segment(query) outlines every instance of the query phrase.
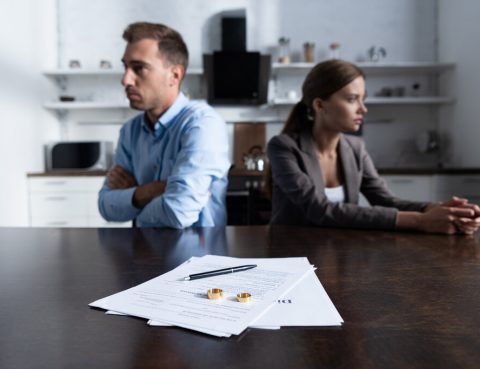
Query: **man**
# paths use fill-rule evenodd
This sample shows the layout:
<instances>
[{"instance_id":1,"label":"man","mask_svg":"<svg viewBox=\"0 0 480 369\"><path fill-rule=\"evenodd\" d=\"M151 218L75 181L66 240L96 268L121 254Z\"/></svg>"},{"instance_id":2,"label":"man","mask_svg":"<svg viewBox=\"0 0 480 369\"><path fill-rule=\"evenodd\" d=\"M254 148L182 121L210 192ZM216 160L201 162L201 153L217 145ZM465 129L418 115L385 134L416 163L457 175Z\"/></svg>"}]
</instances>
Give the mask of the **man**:
<instances>
[{"instance_id":1,"label":"man","mask_svg":"<svg viewBox=\"0 0 480 369\"><path fill-rule=\"evenodd\" d=\"M219 226L226 224L225 198L227 182L227 174L230 164L228 157L228 140L225 122L205 103L189 101L179 89L188 65L188 50L180 34L166 25L147 23L135 23L128 26L123 35L127 44L122 61L125 69L122 80L131 108L145 111L122 126L115 156L115 164L108 174L104 185L99 194L99 211L105 219L111 221L122 221L135 220L138 227L162 227L183 228L191 226Z\"/></svg>"}]
</instances>

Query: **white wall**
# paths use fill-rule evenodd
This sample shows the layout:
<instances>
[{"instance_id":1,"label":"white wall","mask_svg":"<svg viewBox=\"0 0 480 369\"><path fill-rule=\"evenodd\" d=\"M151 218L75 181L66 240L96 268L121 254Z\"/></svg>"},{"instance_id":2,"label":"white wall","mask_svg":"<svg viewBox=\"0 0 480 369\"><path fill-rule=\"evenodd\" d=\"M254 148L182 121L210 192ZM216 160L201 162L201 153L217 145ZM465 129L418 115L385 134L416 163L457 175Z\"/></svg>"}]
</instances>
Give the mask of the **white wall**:
<instances>
[{"instance_id":1,"label":"white wall","mask_svg":"<svg viewBox=\"0 0 480 369\"><path fill-rule=\"evenodd\" d=\"M439 57L440 61L457 63L457 68L451 85L453 89L452 94L458 99L451 111L446 111L444 116L440 118L441 128L445 136L450 137L449 166L456 167L480 167L480 116L478 107L480 95L480 49L478 45L478 36L480 32L480 2L476 0L460 0L456 1L444 0L439 0L438 34L439 40Z\"/></svg>"},{"instance_id":2,"label":"white wall","mask_svg":"<svg viewBox=\"0 0 480 369\"><path fill-rule=\"evenodd\" d=\"M28 222L26 172L43 170L43 160L42 143L50 137L57 137L58 126L41 107L41 71L43 63L49 58L51 63L56 61L55 26L55 17L51 15L55 10L55 1L44 0L42 4L34 0L17 0L13 2L0 1L0 93L1 128L0 143L0 171L2 175L0 182L0 226L26 226Z\"/></svg>"},{"instance_id":3,"label":"white wall","mask_svg":"<svg viewBox=\"0 0 480 369\"><path fill-rule=\"evenodd\" d=\"M220 13L241 8L246 10L247 15L248 49L272 51L276 46L280 36L290 37L292 53L299 60L303 42L316 42L316 55L319 60L326 58L328 46L333 41L341 43L341 57L353 61L365 56L366 50L373 45L386 47L388 54L386 60L401 61L432 61L435 56L434 44L435 32L435 0L365 0L361 1L341 0L185 0L167 1L139 0L135 1L125 0L63 0L59 2L60 24L60 66L66 66L69 59L80 59L85 67L97 67L100 59L110 59L119 68L124 45L121 35L124 28L131 22L141 20L165 23L177 29L184 37L189 47L191 56L191 66L198 67L202 64L201 54L220 47Z\"/></svg>"}]
</instances>

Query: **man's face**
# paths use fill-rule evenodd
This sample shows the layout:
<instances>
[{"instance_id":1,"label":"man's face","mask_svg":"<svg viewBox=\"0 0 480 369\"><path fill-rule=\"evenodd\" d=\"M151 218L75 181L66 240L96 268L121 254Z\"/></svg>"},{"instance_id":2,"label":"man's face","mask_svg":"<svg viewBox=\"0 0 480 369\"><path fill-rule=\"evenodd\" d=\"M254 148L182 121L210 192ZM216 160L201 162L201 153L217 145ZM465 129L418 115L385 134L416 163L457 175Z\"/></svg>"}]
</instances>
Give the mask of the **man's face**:
<instances>
[{"instance_id":1,"label":"man's face","mask_svg":"<svg viewBox=\"0 0 480 369\"><path fill-rule=\"evenodd\" d=\"M156 120L174 101L178 94L181 77L179 74L179 66L169 64L160 54L156 40L148 39L144 39L136 42L127 44L122 61L125 67L125 71L122 80L122 84L125 88L126 94L130 102L130 107L138 110L147 111L150 117Z\"/></svg>"}]
</instances>

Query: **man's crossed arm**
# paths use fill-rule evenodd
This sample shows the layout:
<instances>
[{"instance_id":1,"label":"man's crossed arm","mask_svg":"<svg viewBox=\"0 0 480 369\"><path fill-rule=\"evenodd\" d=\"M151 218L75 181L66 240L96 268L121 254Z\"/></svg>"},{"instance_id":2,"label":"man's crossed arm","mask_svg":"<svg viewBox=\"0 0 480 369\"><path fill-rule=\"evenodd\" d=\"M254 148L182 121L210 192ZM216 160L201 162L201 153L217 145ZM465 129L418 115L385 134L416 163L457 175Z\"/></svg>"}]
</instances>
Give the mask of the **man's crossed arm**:
<instances>
[{"instance_id":1,"label":"man's crossed arm","mask_svg":"<svg viewBox=\"0 0 480 369\"><path fill-rule=\"evenodd\" d=\"M107 184L110 189L124 189L136 187L132 200L132 203L136 208L141 209L147 205L151 201L165 192L167 181L153 181L142 185L138 185L133 175L120 166L116 165L107 172Z\"/></svg>"}]
</instances>

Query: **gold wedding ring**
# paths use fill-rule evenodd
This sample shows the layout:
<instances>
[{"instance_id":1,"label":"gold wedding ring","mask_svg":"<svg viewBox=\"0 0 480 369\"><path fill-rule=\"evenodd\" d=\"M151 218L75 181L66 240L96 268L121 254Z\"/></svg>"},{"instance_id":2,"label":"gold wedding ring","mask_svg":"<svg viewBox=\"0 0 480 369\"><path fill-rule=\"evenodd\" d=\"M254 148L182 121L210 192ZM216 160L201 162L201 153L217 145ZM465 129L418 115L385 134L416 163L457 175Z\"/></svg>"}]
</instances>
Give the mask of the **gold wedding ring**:
<instances>
[{"instance_id":1,"label":"gold wedding ring","mask_svg":"<svg viewBox=\"0 0 480 369\"><path fill-rule=\"evenodd\" d=\"M237 300L243 303L252 301L251 300L251 295L250 293L242 292L237 294Z\"/></svg>"},{"instance_id":2,"label":"gold wedding ring","mask_svg":"<svg viewBox=\"0 0 480 369\"><path fill-rule=\"evenodd\" d=\"M222 299L223 297L223 290L218 288L211 288L213 289L208 289L207 293L208 299L216 300L218 299Z\"/></svg>"}]
</instances>

